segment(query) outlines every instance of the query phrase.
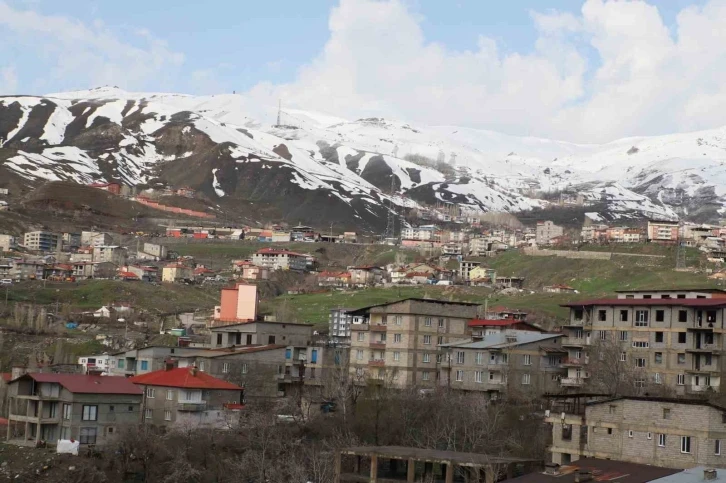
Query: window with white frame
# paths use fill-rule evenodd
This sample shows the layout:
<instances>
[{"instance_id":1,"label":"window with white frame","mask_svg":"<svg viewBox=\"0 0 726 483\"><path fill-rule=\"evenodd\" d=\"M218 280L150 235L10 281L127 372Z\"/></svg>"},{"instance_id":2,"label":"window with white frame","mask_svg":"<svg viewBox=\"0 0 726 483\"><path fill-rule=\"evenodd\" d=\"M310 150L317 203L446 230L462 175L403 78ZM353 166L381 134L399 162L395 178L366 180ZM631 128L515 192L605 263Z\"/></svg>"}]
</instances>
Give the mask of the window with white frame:
<instances>
[{"instance_id":1,"label":"window with white frame","mask_svg":"<svg viewBox=\"0 0 726 483\"><path fill-rule=\"evenodd\" d=\"M400 352L398 351L394 351L393 354L393 360L396 361L400 361Z\"/></svg>"},{"instance_id":2,"label":"window with white frame","mask_svg":"<svg viewBox=\"0 0 726 483\"><path fill-rule=\"evenodd\" d=\"M465 355L464 351L457 351L456 356L456 363L459 364L464 364L465 360Z\"/></svg>"},{"instance_id":3,"label":"window with white frame","mask_svg":"<svg viewBox=\"0 0 726 483\"><path fill-rule=\"evenodd\" d=\"M424 326L429 327L431 327L432 323L432 318L430 317L425 317L424 320Z\"/></svg>"},{"instance_id":4,"label":"window with white frame","mask_svg":"<svg viewBox=\"0 0 726 483\"><path fill-rule=\"evenodd\" d=\"M151 387L148 387L146 391L146 394L147 398L154 398L155 396L155 388Z\"/></svg>"},{"instance_id":5,"label":"window with white frame","mask_svg":"<svg viewBox=\"0 0 726 483\"><path fill-rule=\"evenodd\" d=\"M243 374L247 374L248 372L248 365L247 363L243 363L242 365L241 372Z\"/></svg>"},{"instance_id":6,"label":"window with white frame","mask_svg":"<svg viewBox=\"0 0 726 483\"><path fill-rule=\"evenodd\" d=\"M422 372L422 380L424 381L428 381L430 377L430 373L429 371L426 371Z\"/></svg>"},{"instance_id":7,"label":"window with white frame","mask_svg":"<svg viewBox=\"0 0 726 483\"><path fill-rule=\"evenodd\" d=\"M429 353L424 353L423 356L423 362L426 363L430 363L431 359L431 354Z\"/></svg>"},{"instance_id":8,"label":"window with white frame","mask_svg":"<svg viewBox=\"0 0 726 483\"><path fill-rule=\"evenodd\" d=\"M356 353L356 360L362 360L363 358L363 350L357 350Z\"/></svg>"},{"instance_id":9,"label":"window with white frame","mask_svg":"<svg viewBox=\"0 0 726 483\"><path fill-rule=\"evenodd\" d=\"M649 348L649 342L647 341L633 341L632 343L632 347L635 348Z\"/></svg>"},{"instance_id":10,"label":"window with white frame","mask_svg":"<svg viewBox=\"0 0 726 483\"><path fill-rule=\"evenodd\" d=\"M685 385L685 374L678 374L677 377L677 385Z\"/></svg>"},{"instance_id":11,"label":"window with white frame","mask_svg":"<svg viewBox=\"0 0 726 483\"><path fill-rule=\"evenodd\" d=\"M71 420L72 416L72 405L70 404L64 404L63 407L63 419L66 420Z\"/></svg>"},{"instance_id":12,"label":"window with white frame","mask_svg":"<svg viewBox=\"0 0 726 483\"><path fill-rule=\"evenodd\" d=\"M527 366L531 365L531 355L529 354L524 354L523 357L523 365Z\"/></svg>"},{"instance_id":13,"label":"window with white frame","mask_svg":"<svg viewBox=\"0 0 726 483\"><path fill-rule=\"evenodd\" d=\"M476 366L477 365L483 365L483 352L476 352L475 359Z\"/></svg>"},{"instance_id":14,"label":"window with white frame","mask_svg":"<svg viewBox=\"0 0 726 483\"><path fill-rule=\"evenodd\" d=\"M402 334L394 334L394 343L401 343L402 341Z\"/></svg>"},{"instance_id":15,"label":"window with white frame","mask_svg":"<svg viewBox=\"0 0 726 483\"><path fill-rule=\"evenodd\" d=\"M648 325L648 318L649 312L646 310L636 310L635 313L635 319L634 323L635 327L647 327Z\"/></svg>"},{"instance_id":16,"label":"window with white frame","mask_svg":"<svg viewBox=\"0 0 726 483\"><path fill-rule=\"evenodd\" d=\"M83 426L80 430L80 436L79 440L80 444L96 444L97 438L97 428L93 427L89 427L83 428Z\"/></svg>"},{"instance_id":17,"label":"window with white frame","mask_svg":"<svg viewBox=\"0 0 726 483\"><path fill-rule=\"evenodd\" d=\"M173 390L167 390L166 395L166 399L171 401L172 399L173 401Z\"/></svg>"},{"instance_id":18,"label":"window with white frame","mask_svg":"<svg viewBox=\"0 0 726 483\"><path fill-rule=\"evenodd\" d=\"M171 411L169 410L165 410L164 413L164 420L167 421L171 421Z\"/></svg>"},{"instance_id":19,"label":"window with white frame","mask_svg":"<svg viewBox=\"0 0 726 483\"><path fill-rule=\"evenodd\" d=\"M658 446L661 447L665 447L666 445L666 435L664 434L658 434Z\"/></svg>"},{"instance_id":20,"label":"window with white frame","mask_svg":"<svg viewBox=\"0 0 726 483\"><path fill-rule=\"evenodd\" d=\"M98 405L82 405L82 421L96 421L98 413Z\"/></svg>"},{"instance_id":21,"label":"window with white frame","mask_svg":"<svg viewBox=\"0 0 726 483\"><path fill-rule=\"evenodd\" d=\"M457 370L456 373L456 381L458 382L462 382L463 380L464 371L462 370Z\"/></svg>"},{"instance_id":22,"label":"window with white frame","mask_svg":"<svg viewBox=\"0 0 726 483\"><path fill-rule=\"evenodd\" d=\"M478 383L482 383L483 379L483 371L476 371L475 374L475 382Z\"/></svg>"},{"instance_id":23,"label":"window with white frame","mask_svg":"<svg viewBox=\"0 0 726 483\"><path fill-rule=\"evenodd\" d=\"M423 338L423 344L426 345L431 345L431 336L429 335L424 335Z\"/></svg>"},{"instance_id":24,"label":"window with white frame","mask_svg":"<svg viewBox=\"0 0 726 483\"><path fill-rule=\"evenodd\" d=\"M643 368L646 367L646 359L644 358L636 358L635 361L635 366L639 368Z\"/></svg>"},{"instance_id":25,"label":"window with white frame","mask_svg":"<svg viewBox=\"0 0 726 483\"><path fill-rule=\"evenodd\" d=\"M440 328L444 328L445 326L445 319L441 318L439 318L438 321L438 327Z\"/></svg>"},{"instance_id":26,"label":"window with white frame","mask_svg":"<svg viewBox=\"0 0 726 483\"><path fill-rule=\"evenodd\" d=\"M625 352L621 352L620 355L620 361L622 362L626 362L627 360L627 353Z\"/></svg>"},{"instance_id":27,"label":"window with white frame","mask_svg":"<svg viewBox=\"0 0 726 483\"><path fill-rule=\"evenodd\" d=\"M394 319L395 326L396 325L402 325L402 316L400 315L396 315Z\"/></svg>"},{"instance_id":28,"label":"window with white frame","mask_svg":"<svg viewBox=\"0 0 726 483\"><path fill-rule=\"evenodd\" d=\"M620 341L627 341L628 339L628 331L620 331L620 333L619 335Z\"/></svg>"},{"instance_id":29,"label":"window with white frame","mask_svg":"<svg viewBox=\"0 0 726 483\"><path fill-rule=\"evenodd\" d=\"M358 332L357 336L357 340L360 341L365 341L365 333L363 332Z\"/></svg>"},{"instance_id":30,"label":"window with white frame","mask_svg":"<svg viewBox=\"0 0 726 483\"><path fill-rule=\"evenodd\" d=\"M223 363L222 372L226 374L227 373L229 373L229 364L230 363L227 362Z\"/></svg>"},{"instance_id":31,"label":"window with white frame","mask_svg":"<svg viewBox=\"0 0 726 483\"><path fill-rule=\"evenodd\" d=\"M682 436L681 439L681 453L687 453L685 454L691 453L691 437L689 436Z\"/></svg>"},{"instance_id":32,"label":"window with white frame","mask_svg":"<svg viewBox=\"0 0 726 483\"><path fill-rule=\"evenodd\" d=\"M662 378L660 373L655 373L654 376L654 383L657 384L662 384Z\"/></svg>"},{"instance_id":33,"label":"window with white frame","mask_svg":"<svg viewBox=\"0 0 726 483\"><path fill-rule=\"evenodd\" d=\"M531 377L530 374L526 373L522 375L522 384L525 385L529 385L531 381Z\"/></svg>"},{"instance_id":34,"label":"window with white frame","mask_svg":"<svg viewBox=\"0 0 726 483\"><path fill-rule=\"evenodd\" d=\"M714 455L720 455L721 453L721 444L719 439L715 439L717 440L714 440Z\"/></svg>"},{"instance_id":35,"label":"window with white frame","mask_svg":"<svg viewBox=\"0 0 726 483\"><path fill-rule=\"evenodd\" d=\"M607 331L605 330L599 330L599 339L602 340L607 340Z\"/></svg>"},{"instance_id":36,"label":"window with white frame","mask_svg":"<svg viewBox=\"0 0 726 483\"><path fill-rule=\"evenodd\" d=\"M151 419L153 414L152 411L152 409L146 409L145 412L145 419Z\"/></svg>"}]
</instances>

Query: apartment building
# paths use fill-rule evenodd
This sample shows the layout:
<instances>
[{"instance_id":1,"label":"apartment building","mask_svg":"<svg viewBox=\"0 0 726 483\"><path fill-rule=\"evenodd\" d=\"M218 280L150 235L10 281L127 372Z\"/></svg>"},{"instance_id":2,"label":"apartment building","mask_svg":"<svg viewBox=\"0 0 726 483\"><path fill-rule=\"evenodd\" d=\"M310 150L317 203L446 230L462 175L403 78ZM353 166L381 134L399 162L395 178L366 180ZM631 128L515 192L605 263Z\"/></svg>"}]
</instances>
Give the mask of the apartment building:
<instances>
[{"instance_id":1,"label":"apartment building","mask_svg":"<svg viewBox=\"0 0 726 483\"><path fill-rule=\"evenodd\" d=\"M350 368L357 376L383 380L395 387L409 387L414 386L435 387L437 376L437 359L440 355L439 345L469 339L466 334L468 321L477 318L481 308L479 304L412 298L408 298L394 302L366 307L349 312L353 317L350 359Z\"/></svg>"},{"instance_id":2,"label":"apartment building","mask_svg":"<svg viewBox=\"0 0 726 483\"><path fill-rule=\"evenodd\" d=\"M678 242L679 236L679 225L677 221L662 221L650 220L647 222L646 235L647 241L650 242L668 244L674 244Z\"/></svg>"},{"instance_id":3,"label":"apartment building","mask_svg":"<svg viewBox=\"0 0 726 483\"><path fill-rule=\"evenodd\" d=\"M308 346L312 340L313 324L259 321L251 321L242 323L216 326L211 328L211 349L257 345L278 344L286 346Z\"/></svg>"},{"instance_id":4,"label":"apartment building","mask_svg":"<svg viewBox=\"0 0 726 483\"><path fill-rule=\"evenodd\" d=\"M172 283L187 280L192 280L194 277L194 269L185 265L178 263L169 263L162 268L162 281Z\"/></svg>"},{"instance_id":5,"label":"apartment building","mask_svg":"<svg viewBox=\"0 0 726 483\"><path fill-rule=\"evenodd\" d=\"M164 368L167 359L171 357L182 356L189 353L198 352L199 348L183 347L151 346L118 352L110 355L108 367L111 376L133 376L159 370Z\"/></svg>"},{"instance_id":6,"label":"apartment building","mask_svg":"<svg viewBox=\"0 0 726 483\"><path fill-rule=\"evenodd\" d=\"M272 270L286 270L305 271L308 265L307 256L305 255L290 251L285 249L263 248L252 255L252 263L257 266L266 267Z\"/></svg>"},{"instance_id":7,"label":"apartment building","mask_svg":"<svg viewBox=\"0 0 726 483\"><path fill-rule=\"evenodd\" d=\"M76 374L28 373L9 382L7 392L9 413L8 418L7 441L18 440L26 444L30 441L44 441L53 442L59 439L76 439L83 445L102 445L109 442L123 426L138 425L143 392L126 378Z\"/></svg>"},{"instance_id":8,"label":"apartment building","mask_svg":"<svg viewBox=\"0 0 726 483\"><path fill-rule=\"evenodd\" d=\"M550 409L546 414L546 421L552 425L552 445L549 450L554 463L566 464L584 457L592 457L681 469L702 465L710 467L726 467L726 408L708 402L702 399L683 399L648 397L587 398L578 396L570 399L565 397L552 399Z\"/></svg>"},{"instance_id":9,"label":"apartment building","mask_svg":"<svg viewBox=\"0 0 726 483\"><path fill-rule=\"evenodd\" d=\"M415 240L437 242L441 242L442 231L435 225L425 225L417 227L404 227L401 231L401 238L407 240Z\"/></svg>"},{"instance_id":10,"label":"apartment building","mask_svg":"<svg viewBox=\"0 0 726 483\"><path fill-rule=\"evenodd\" d=\"M458 276L460 280L464 282L468 282L471 280L470 273L473 269L479 267L482 263L477 261L472 261L462 260L460 263Z\"/></svg>"},{"instance_id":11,"label":"apartment building","mask_svg":"<svg viewBox=\"0 0 726 483\"><path fill-rule=\"evenodd\" d=\"M44 231L34 231L23 234L23 245L28 250L34 251L51 252L59 250L62 246L62 240L61 235L52 232Z\"/></svg>"},{"instance_id":12,"label":"apartment building","mask_svg":"<svg viewBox=\"0 0 726 483\"><path fill-rule=\"evenodd\" d=\"M110 234L105 232L89 231L82 231L80 235L80 242L81 246L106 246L111 244L113 240Z\"/></svg>"},{"instance_id":13,"label":"apartment building","mask_svg":"<svg viewBox=\"0 0 726 483\"><path fill-rule=\"evenodd\" d=\"M482 339L445 344L441 346L441 361L438 365L438 379L440 385L459 390L484 392L492 399L497 399L502 392L507 391L513 395L518 393L528 395L541 394L559 389L559 381L566 371L561 365L568 351L560 345L562 334L550 334L534 331L504 330L485 335Z\"/></svg>"},{"instance_id":14,"label":"apartment building","mask_svg":"<svg viewBox=\"0 0 726 483\"><path fill-rule=\"evenodd\" d=\"M244 389L234 384L214 377L194 367L179 368L168 363L164 369L133 377L129 380L143 390L143 423L165 427L231 429L239 425L239 411L243 403Z\"/></svg>"},{"instance_id":15,"label":"apartment building","mask_svg":"<svg viewBox=\"0 0 726 483\"><path fill-rule=\"evenodd\" d=\"M93 248L93 261L96 263L111 263L117 266L125 265L127 256L127 250L123 247L112 245L95 245Z\"/></svg>"},{"instance_id":16,"label":"apartment building","mask_svg":"<svg viewBox=\"0 0 726 483\"><path fill-rule=\"evenodd\" d=\"M564 387L580 387L586 384L587 377L588 354L596 344L618 351L620 363L635 367L639 375L634 382L637 387L645 387L650 384L669 386L680 395L700 393L711 390L719 391L723 363L721 354L724 349L724 310L726 306L726 293L720 290L707 289L699 290L622 291L616 298L598 299L565 304L570 310L569 320L563 327L564 338L562 345L568 349L568 377L561 380Z\"/></svg>"},{"instance_id":17,"label":"apartment building","mask_svg":"<svg viewBox=\"0 0 726 483\"><path fill-rule=\"evenodd\" d=\"M351 334L352 316L350 313L351 309L345 308L336 308L330 310L329 321L329 337L336 342L349 342Z\"/></svg>"},{"instance_id":18,"label":"apartment building","mask_svg":"<svg viewBox=\"0 0 726 483\"><path fill-rule=\"evenodd\" d=\"M0 252L7 252L16 248L16 242L15 237L5 234L0 234Z\"/></svg>"},{"instance_id":19,"label":"apartment building","mask_svg":"<svg viewBox=\"0 0 726 483\"><path fill-rule=\"evenodd\" d=\"M256 285L243 283L240 282L231 287L222 288L220 295L220 305L215 307L213 318L211 325L216 326L235 324L256 320L259 300Z\"/></svg>"},{"instance_id":20,"label":"apartment building","mask_svg":"<svg viewBox=\"0 0 726 483\"><path fill-rule=\"evenodd\" d=\"M537 223L535 234L535 240L537 245L546 245L551 244L552 240L563 235L564 231L563 227L559 226L548 220L549 221L541 221Z\"/></svg>"}]
</instances>

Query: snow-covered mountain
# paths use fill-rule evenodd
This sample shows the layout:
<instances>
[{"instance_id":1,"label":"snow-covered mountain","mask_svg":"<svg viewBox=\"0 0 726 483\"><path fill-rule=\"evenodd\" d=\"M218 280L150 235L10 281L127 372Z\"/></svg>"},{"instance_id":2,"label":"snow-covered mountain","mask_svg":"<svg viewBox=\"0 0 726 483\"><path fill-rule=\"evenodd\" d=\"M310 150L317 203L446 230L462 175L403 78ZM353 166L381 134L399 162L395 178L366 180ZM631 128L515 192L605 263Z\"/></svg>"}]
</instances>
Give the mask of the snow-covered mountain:
<instances>
[{"instance_id":1,"label":"snow-covered mountain","mask_svg":"<svg viewBox=\"0 0 726 483\"><path fill-rule=\"evenodd\" d=\"M583 145L448 126L422 127L376 118L349 121L322 113L284 109L279 124L264 124L276 117L275 108L262 107L239 95L198 96L126 92L113 87L85 91L52 94L42 97L24 96L0 97L0 175L19 185L32 186L43 180L68 180L80 183L117 179L133 185L160 183L193 186L225 210L243 206L265 215L298 221L354 224L379 227L387 212L388 201L411 208L440 201L465 205L474 210L515 212L549 205L536 194L564 190L581 193L608 218L643 217L673 218L682 215L702 219L716 219L726 207L726 129L644 138L629 138L602 145Z\"/></svg>"}]
</instances>

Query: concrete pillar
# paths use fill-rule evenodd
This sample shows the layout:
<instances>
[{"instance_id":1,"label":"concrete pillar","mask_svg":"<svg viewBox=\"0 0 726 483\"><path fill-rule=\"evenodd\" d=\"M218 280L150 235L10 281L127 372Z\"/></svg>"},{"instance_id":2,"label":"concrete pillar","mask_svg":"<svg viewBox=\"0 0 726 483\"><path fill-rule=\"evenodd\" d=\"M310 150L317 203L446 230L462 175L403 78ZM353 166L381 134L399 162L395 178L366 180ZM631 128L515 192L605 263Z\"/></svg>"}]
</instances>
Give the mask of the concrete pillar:
<instances>
[{"instance_id":1,"label":"concrete pillar","mask_svg":"<svg viewBox=\"0 0 726 483\"><path fill-rule=\"evenodd\" d=\"M42 418L43 410L43 401L39 399L37 409L37 414L38 422L36 426L36 443L40 441L41 431L41 424L40 422Z\"/></svg>"},{"instance_id":2,"label":"concrete pillar","mask_svg":"<svg viewBox=\"0 0 726 483\"><path fill-rule=\"evenodd\" d=\"M369 482L372 483L377 483L378 463L378 456L374 454L374 455L371 456L370 465L370 469Z\"/></svg>"},{"instance_id":3,"label":"concrete pillar","mask_svg":"<svg viewBox=\"0 0 726 483\"><path fill-rule=\"evenodd\" d=\"M407 462L407 483L414 483L415 481L415 461L413 458L409 458Z\"/></svg>"},{"instance_id":4,"label":"concrete pillar","mask_svg":"<svg viewBox=\"0 0 726 483\"><path fill-rule=\"evenodd\" d=\"M29 422L27 421L26 420L25 425L24 439L26 442L29 438Z\"/></svg>"},{"instance_id":5,"label":"concrete pillar","mask_svg":"<svg viewBox=\"0 0 726 483\"><path fill-rule=\"evenodd\" d=\"M449 462L446 466L445 481L445 483L453 483L455 466L453 462Z\"/></svg>"}]
</instances>

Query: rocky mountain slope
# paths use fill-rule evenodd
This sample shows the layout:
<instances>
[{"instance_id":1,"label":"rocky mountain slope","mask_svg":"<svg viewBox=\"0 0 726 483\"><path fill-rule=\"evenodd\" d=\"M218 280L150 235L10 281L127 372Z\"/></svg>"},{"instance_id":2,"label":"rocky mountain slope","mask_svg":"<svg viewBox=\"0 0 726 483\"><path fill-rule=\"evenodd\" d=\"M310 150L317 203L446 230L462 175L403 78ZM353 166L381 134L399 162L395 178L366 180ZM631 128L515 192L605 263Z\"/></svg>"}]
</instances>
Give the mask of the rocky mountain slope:
<instances>
[{"instance_id":1,"label":"rocky mountain slope","mask_svg":"<svg viewBox=\"0 0 726 483\"><path fill-rule=\"evenodd\" d=\"M200 96L130 93L112 87L51 95L0 97L0 180L24 190L50 179L83 183L116 179L132 185L189 185L205 195L220 212L235 210L261 217L322 225L334 224L377 230L384 224L390 202L401 208L451 201L473 210L514 212L547 206L535 193L569 190L582 193L585 199L606 207L601 213L606 218L686 216L702 220L718 218L726 205L726 129L648 138L630 138L603 145L581 145L454 127L422 127L376 118L349 121L313 112L284 110L278 126L261 123L276 114L238 95Z\"/></svg>"}]
</instances>

